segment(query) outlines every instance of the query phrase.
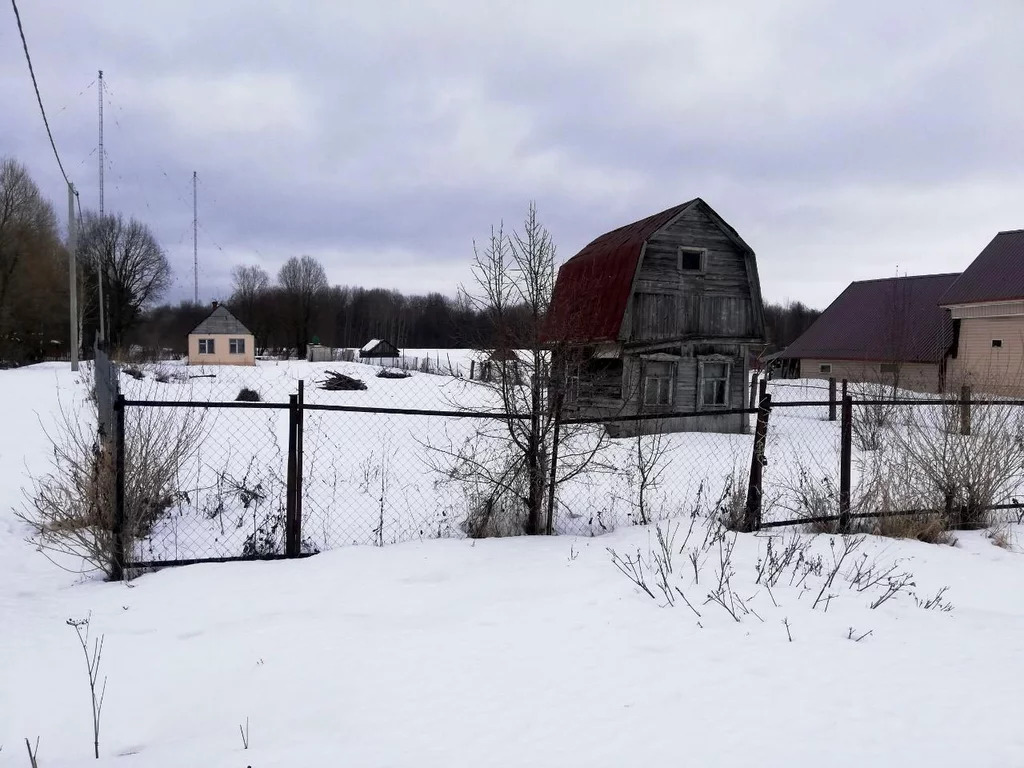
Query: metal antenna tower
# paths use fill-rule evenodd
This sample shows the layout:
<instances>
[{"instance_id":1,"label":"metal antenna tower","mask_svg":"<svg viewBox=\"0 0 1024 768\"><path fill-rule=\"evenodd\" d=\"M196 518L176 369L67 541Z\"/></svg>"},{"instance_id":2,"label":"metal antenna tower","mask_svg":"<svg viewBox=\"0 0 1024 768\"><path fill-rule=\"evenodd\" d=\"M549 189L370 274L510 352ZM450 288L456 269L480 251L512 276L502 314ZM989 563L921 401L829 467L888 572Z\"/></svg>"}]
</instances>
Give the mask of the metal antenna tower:
<instances>
[{"instance_id":1,"label":"metal antenna tower","mask_svg":"<svg viewBox=\"0 0 1024 768\"><path fill-rule=\"evenodd\" d=\"M193 266L194 270L194 303L198 304L198 265L197 230L198 226L197 209L197 174L194 170L192 179L193 185L193 250L194 262Z\"/></svg>"}]
</instances>

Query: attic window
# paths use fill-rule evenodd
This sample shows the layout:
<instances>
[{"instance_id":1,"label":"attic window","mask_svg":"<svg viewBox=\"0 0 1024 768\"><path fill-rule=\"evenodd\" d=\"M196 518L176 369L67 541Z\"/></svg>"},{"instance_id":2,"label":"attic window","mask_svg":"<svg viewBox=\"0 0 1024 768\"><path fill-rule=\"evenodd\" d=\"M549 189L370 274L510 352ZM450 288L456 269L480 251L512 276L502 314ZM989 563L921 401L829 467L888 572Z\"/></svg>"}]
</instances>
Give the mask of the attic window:
<instances>
[{"instance_id":1,"label":"attic window","mask_svg":"<svg viewBox=\"0 0 1024 768\"><path fill-rule=\"evenodd\" d=\"M1000 339L993 339L991 343L992 347L995 348L1001 348L1002 346L1002 340Z\"/></svg>"},{"instance_id":2,"label":"attic window","mask_svg":"<svg viewBox=\"0 0 1024 768\"><path fill-rule=\"evenodd\" d=\"M685 248L679 248L679 268L683 271L699 272L704 270L704 259L705 251L701 249Z\"/></svg>"}]
</instances>

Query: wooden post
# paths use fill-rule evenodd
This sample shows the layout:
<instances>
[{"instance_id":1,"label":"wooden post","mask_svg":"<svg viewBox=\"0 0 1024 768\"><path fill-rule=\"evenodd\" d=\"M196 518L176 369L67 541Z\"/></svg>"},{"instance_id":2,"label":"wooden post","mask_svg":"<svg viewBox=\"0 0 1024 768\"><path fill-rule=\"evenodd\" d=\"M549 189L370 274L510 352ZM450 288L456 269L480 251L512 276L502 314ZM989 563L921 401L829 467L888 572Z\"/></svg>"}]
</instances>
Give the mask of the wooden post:
<instances>
[{"instance_id":1,"label":"wooden post","mask_svg":"<svg viewBox=\"0 0 1024 768\"><path fill-rule=\"evenodd\" d=\"M852 398L847 394L842 401L839 500L839 532L845 534L850 532L851 522L851 514L850 505L852 470Z\"/></svg>"},{"instance_id":2,"label":"wooden post","mask_svg":"<svg viewBox=\"0 0 1024 768\"><path fill-rule=\"evenodd\" d=\"M470 367L469 379L474 381L475 365L475 360L471 360Z\"/></svg>"},{"instance_id":3,"label":"wooden post","mask_svg":"<svg viewBox=\"0 0 1024 768\"><path fill-rule=\"evenodd\" d=\"M829 421L835 421L837 417L837 383L835 377L829 377Z\"/></svg>"},{"instance_id":4,"label":"wooden post","mask_svg":"<svg viewBox=\"0 0 1024 768\"><path fill-rule=\"evenodd\" d=\"M285 556L293 557L298 554L299 546L296 512L297 430L298 412L297 395L289 395L289 412L288 447L286 477L286 514L285 537Z\"/></svg>"},{"instance_id":5,"label":"wooden post","mask_svg":"<svg viewBox=\"0 0 1024 768\"><path fill-rule=\"evenodd\" d=\"M745 510L744 529L747 533L760 529L762 507L762 491L763 468L767 461L765 455L765 448L771 404L771 395L765 394L759 402L755 431Z\"/></svg>"},{"instance_id":6,"label":"wooden post","mask_svg":"<svg viewBox=\"0 0 1024 768\"><path fill-rule=\"evenodd\" d=\"M842 399L846 398L848 394L848 380L844 377L841 382L841 395Z\"/></svg>"},{"instance_id":7,"label":"wooden post","mask_svg":"<svg viewBox=\"0 0 1024 768\"><path fill-rule=\"evenodd\" d=\"M757 407L757 395L758 373L754 371L751 375L749 394L749 409L753 409Z\"/></svg>"},{"instance_id":8,"label":"wooden post","mask_svg":"<svg viewBox=\"0 0 1024 768\"><path fill-rule=\"evenodd\" d=\"M763 401L767 394L767 387L768 383L767 379L761 379L758 390L758 398L757 403Z\"/></svg>"},{"instance_id":9,"label":"wooden post","mask_svg":"<svg viewBox=\"0 0 1024 768\"><path fill-rule=\"evenodd\" d=\"M971 415L971 387L968 385L963 385L961 389L960 402L960 431L962 435L970 435L972 418Z\"/></svg>"},{"instance_id":10,"label":"wooden post","mask_svg":"<svg viewBox=\"0 0 1024 768\"><path fill-rule=\"evenodd\" d=\"M114 478L115 482L114 497L114 513L111 530L113 542L110 575L112 581L120 581L124 579L125 547L124 525L125 521L125 444L126 440L125 421L125 399L122 394L118 394L114 403Z\"/></svg>"}]
</instances>

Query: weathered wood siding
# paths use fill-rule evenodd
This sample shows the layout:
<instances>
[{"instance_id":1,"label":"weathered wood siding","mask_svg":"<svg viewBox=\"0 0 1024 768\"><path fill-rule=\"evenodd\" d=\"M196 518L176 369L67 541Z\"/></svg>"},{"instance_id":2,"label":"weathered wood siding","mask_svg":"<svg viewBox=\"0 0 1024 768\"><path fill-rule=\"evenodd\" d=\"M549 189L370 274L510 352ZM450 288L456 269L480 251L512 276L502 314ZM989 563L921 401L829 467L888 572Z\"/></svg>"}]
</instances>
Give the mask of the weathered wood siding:
<instances>
[{"instance_id":1,"label":"weathered wood siding","mask_svg":"<svg viewBox=\"0 0 1024 768\"><path fill-rule=\"evenodd\" d=\"M629 340L633 342L696 338L733 338L754 341L762 337L763 333L752 290L749 258L722 230L705 210L699 204L647 241L635 284L629 321ZM705 250L703 269L698 271L680 269L679 247Z\"/></svg>"}]
</instances>

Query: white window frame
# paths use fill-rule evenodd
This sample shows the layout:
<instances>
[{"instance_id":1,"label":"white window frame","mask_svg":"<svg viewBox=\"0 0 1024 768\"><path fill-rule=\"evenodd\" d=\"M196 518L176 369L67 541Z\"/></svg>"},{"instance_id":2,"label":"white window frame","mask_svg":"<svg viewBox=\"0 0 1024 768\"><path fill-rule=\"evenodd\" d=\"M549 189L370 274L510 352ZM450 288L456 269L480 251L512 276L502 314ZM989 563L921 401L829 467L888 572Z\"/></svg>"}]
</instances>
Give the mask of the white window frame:
<instances>
[{"instance_id":1,"label":"white window frame","mask_svg":"<svg viewBox=\"0 0 1024 768\"><path fill-rule=\"evenodd\" d=\"M647 407L663 407L672 405L674 397L675 382L677 370L677 365L673 362L668 362L668 373L650 373L644 364L642 372L643 381L642 392L642 406ZM656 389L656 397L652 402L650 396L652 389L652 384ZM661 398L664 389L665 400Z\"/></svg>"},{"instance_id":2,"label":"white window frame","mask_svg":"<svg viewBox=\"0 0 1024 768\"><path fill-rule=\"evenodd\" d=\"M730 405L731 383L733 360L723 356L711 356L698 359L698 370L697 391L698 405L700 409L728 409ZM723 403L708 403L704 401L705 387L705 368L708 364L725 366L724 388L725 398ZM717 377L713 380L721 380Z\"/></svg>"},{"instance_id":3,"label":"white window frame","mask_svg":"<svg viewBox=\"0 0 1024 768\"><path fill-rule=\"evenodd\" d=\"M832 373L832 364L819 364L819 373Z\"/></svg>"},{"instance_id":4,"label":"white window frame","mask_svg":"<svg viewBox=\"0 0 1024 768\"><path fill-rule=\"evenodd\" d=\"M211 338L200 338L198 341L198 348L199 354L215 354L215 339Z\"/></svg>"},{"instance_id":5,"label":"white window frame","mask_svg":"<svg viewBox=\"0 0 1024 768\"><path fill-rule=\"evenodd\" d=\"M704 273L706 268L707 249L684 246L680 246L678 250L677 261L678 270L683 273L689 273L693 274ZM683 253L692 254L697 254L699 257L699 266L697 270L683 268Z\"/></svg>"},{"instance_id":6,"label":"white window frame","mask_svg":"<svg viewBox=\"0 0 1024 768\"><path fill-rule=\"evenodd\" d=\"M229 339L229 354L236 355L242 355L246 354L245 345L245 337L234 337Z\"/></svg>"}]
</instances>

